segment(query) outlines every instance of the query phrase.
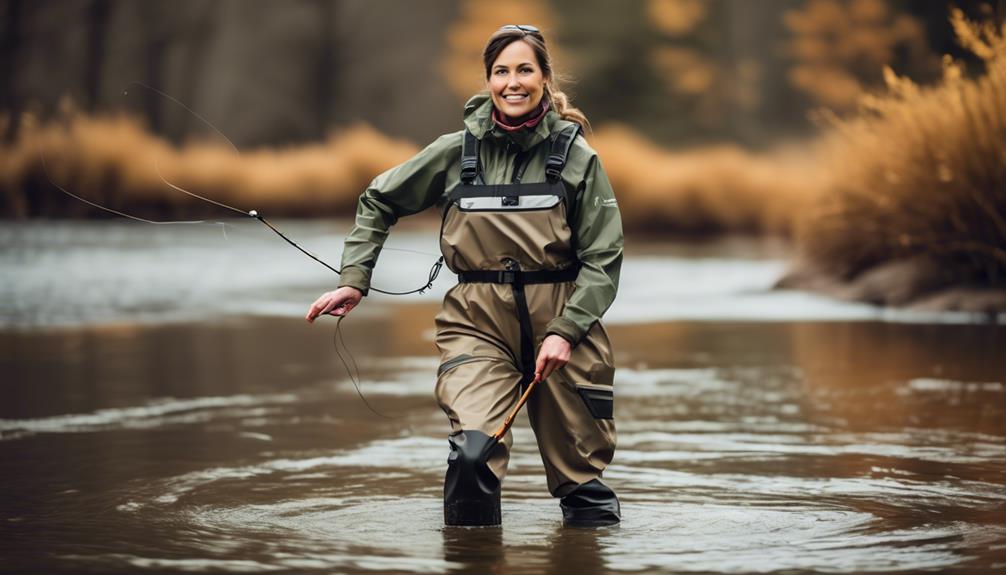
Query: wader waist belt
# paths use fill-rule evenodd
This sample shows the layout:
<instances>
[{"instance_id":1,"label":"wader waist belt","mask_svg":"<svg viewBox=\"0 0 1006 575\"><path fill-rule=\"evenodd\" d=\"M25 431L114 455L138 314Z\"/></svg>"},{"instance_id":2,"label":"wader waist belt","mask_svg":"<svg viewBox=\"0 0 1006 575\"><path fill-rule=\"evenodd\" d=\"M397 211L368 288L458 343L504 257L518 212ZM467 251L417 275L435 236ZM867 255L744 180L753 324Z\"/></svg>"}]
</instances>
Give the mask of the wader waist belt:
<instances>
[{"instance_id":1,"label":"wader waist belt","mask_svg":"<svg viewBox=\"0 0 1006 575\"><path fill-rule=\"evenodd\" d=\"M575 281L579 272L579 265L561 270L543 270L531 271L509 270L483 270L459 272L458 276L460 283L491 283L524 285L533 284L558 283Z\"/></svg>"}]
</instances>

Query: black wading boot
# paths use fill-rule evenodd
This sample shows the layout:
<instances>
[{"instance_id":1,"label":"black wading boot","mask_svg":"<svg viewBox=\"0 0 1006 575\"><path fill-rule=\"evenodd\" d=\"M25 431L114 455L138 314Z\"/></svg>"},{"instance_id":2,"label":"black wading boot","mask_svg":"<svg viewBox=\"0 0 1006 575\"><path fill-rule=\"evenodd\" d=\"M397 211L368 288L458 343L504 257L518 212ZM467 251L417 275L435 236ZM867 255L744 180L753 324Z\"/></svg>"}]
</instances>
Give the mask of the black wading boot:
<instances>
[{"instance_id":1,"label":"black wading boot","mask_svg":"<svg viewBox=\"0 0 1006 575\"><path fill-rule=\"evenodd\" d=\"M563 513L564 525L571 527L596 527L616 524L620 522L620 505L614 492L596 478L578 486L559 501Z\"/></svg>"},{"instance_id":2,"label":"black wading boot","mask_svg":"<svg viewBox=\"0 0 1006 575\"><path fill-rule=\"evenodd\" d=\"M444 501L445 523L450 526L496 526L501 524L500 481L486 464L493 450L499 446L498 442L492 437L476 430L465 430L449 437L451 452L448 459L448 469L445 477L444 492Z\"/></svg>"}]
</instances>

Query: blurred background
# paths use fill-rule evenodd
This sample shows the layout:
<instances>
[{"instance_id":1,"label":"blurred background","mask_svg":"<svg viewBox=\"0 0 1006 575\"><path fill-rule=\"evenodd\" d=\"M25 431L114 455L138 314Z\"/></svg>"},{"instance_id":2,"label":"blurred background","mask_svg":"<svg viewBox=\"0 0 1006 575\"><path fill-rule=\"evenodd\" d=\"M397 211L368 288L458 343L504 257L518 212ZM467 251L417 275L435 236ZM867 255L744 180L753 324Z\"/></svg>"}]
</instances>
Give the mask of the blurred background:
<instances>
[{"instance_id":1,"label":"blurred background","mask_svg":"<svg viewBox=\"0 0 1006 575\"><path fill-rule=\"evenodd\" d=\"M209 120L243 150L323 142L333 131L364 123L387 136L422 144L457 128L461 104L485 85L480 56L486 39L503 21L531 22L543 29L556 55L557 69L572 81L565 85L596 127L618 122L661 146L677 148L712 143L738 143L758 149L811 131L806 112L822 106L843 112L855 109L861 95L882 88L884 66L924 84L940 79L943 54L968 61L975 75L981 71L978 58L958 43L949 22L949 3L888 0L636 0L622 3L507 0L490 3L461 0L443 0L418 6L392 0L219 1L129 2L111 0L29 1L3 1L2 86L0 105L12 119L26 111L48 120L68 101L82 113L94 115L124 112L140 120L147 131L176 145L208 134L207 126L176 103L145 89L125 94L132 81L144 82L180 100ZM1001 13L1006 3L967 0L953 3L975 19ZM19 122L7 122L4 136L8 143L17 138Z\"/></svg>"},{"instance_id":2,"label":"blurred background","mask_svg":"<svg viewBox=\"0 0 1006 575\"><path fill-rule=\"evenodd\" d=\"M795 240L798 268L785 285L842 293L834 282L847 282L885 263L911 268L913 290L898 296L853 290L856 299L903 304L943 283L1000 288L1006 276L1006 224L1002 151L1006 145L1002 28L1006 1L913 2L897 0L649 0L617 2L443 0L416 5L389 0L119 2L110 0L39 2L7 0L2 2L0 212L5 218L106 217L106 213L58 191L57 185L104 205L147 217L172 219L220 215L219 208L177 192L171 185L275 216L331 217L352 215L356 198L374 175L402 161L439 134L460 129L461 104L484 86L480 56L485 40L502 22L532 22L545 31L566 89L594 125L590 136L616 188L628 232L650 236L772 235ZM1001 305L973 295L934 305L988 309Z\"/></svg>"}]
</instances>

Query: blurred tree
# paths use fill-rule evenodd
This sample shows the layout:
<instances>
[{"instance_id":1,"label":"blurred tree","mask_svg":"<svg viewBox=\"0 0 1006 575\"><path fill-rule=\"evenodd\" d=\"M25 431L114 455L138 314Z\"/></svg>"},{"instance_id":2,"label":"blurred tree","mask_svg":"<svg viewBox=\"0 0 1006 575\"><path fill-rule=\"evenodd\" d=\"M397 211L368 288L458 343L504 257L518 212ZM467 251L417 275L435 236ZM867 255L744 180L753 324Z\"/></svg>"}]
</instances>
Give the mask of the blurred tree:
<instances>
[{"instance_id":1,"label":"blurred tree","mask_svg":"<svg viewBox=\"0 0 1006 575\"><path fill-rule=\"evenodd\" d=\"M326 132L332 124L332 114L330 109L333 104L333 80L335 68L336 9L335 0L316 0L320 22L319 47L315 60L315 98L312 106L316 111L317 139L323 139Z\"/></svg>"},{"instance_id":2,"label":"blurred tree","mask_svg":"<svg viewBox=\"0 0 1006 575\"><path fill-rule=\"evenodd\" d=\"M781 134L798 130L804 121L794 105L794 92L788 85L785 68L780 58L779 39L786 33L778 14L796 5L795 0L772 0L771 4L741 0L728 0L722 28L727 31L722 41L728 48L721 65L724 75L723 88L726 93L726 105L723 113L729 122L729 138L752 147L771 145Z\"/></svg>"},{"instance_id":3,"label":"blurred tree","mask_svg":"<svg viewBox=\"0 0 1006 575\"><path fill-rule=\"evenodd\" d=\"M553 12L548 3L534 0L497 0L493 2L480 2L476 0L460 0L458 18L448 27L446 34L446 52L440 70L455 93L462 102L485 87L485 76L482 54L486 41L500 26L508 24L529 24L541 29L554 59L561 59L552 32L555 20Z\"/></svg>"},{"instance_id":4,"label":"blurred tree","mask_svg":"<svg viewBox=\"0 0 1006 575\"><path fill-rule=\"evenodd\" d=\"M682 37L690 35L708 15L708 2L704 0L648 0L648 14L651 21L656 28L667 35L675 37Z\"/></svg>"},{"instance_id":5,"label":"blurred tree","mask_svg":"<svg viewBox=\"0 0 1006 575\"><path fill-rule=\"evenodd\" d=\"M723 37L727 32L722 23L725 2L704 0L647 0L647 16L656 33L649 60L661 80L661 85L666 92L667 104L674 110L684 110L693 122L687 128L687 136L691 139L699 133L722 132L729 116L726 86L729 71L722 65L722 60L731 60L725 53Z\"/></svg>"},{"instance_id":6,"label":"blurred tree","mask_svg":"<svg viewBox=\"0 0 1006 575\"><path fill-rule=\"evenodd\" d=\"M806 131L805 109L823 104L847 110L862 91L881 85L884 64L921 82L940 75L935 53L967 57L952 41L945 3L900 0L502 0L490 3L473 0L440 0L418 4L392 0L217 0L146 0L0 0L0 117L0 132L12 139L20 112L28 108L48 115L66 94L87 110L128 109L142 115L155 132L176 141L212 133L196 117L168 99L138 88L122 94L131 81L139 80L172 95L214 123L241 147L322 139L332 127L366 122L389 134L425 142L458 122L458 104L485 85L480 53L488 36L503 23L530 23L545 30L563 86L596 126L612 120L627 124L666 146L729 140L766 146L781 134ZM1006 1L952 0L974 18L989 10L1002 17ZM965 60L979 71L980 62Z\"/></svg>"},{"instance_id":7,"label":"blurred tree","mask_svg":"<svg viewBox=\"0 0 1006 575\"><path fill-rule=\"evenodd\" d=\"M927 48L925 28L917 18L903 12L904 1L887 2L880 0L809 0L802 8L784 12L783 19L792 36L788 44L788 53L793 62L789 72L789 80L793 86L811 97L813 102L840 111L853 109L864 92L883 85L883 67L898 66L899 72L915 76L932 76L938 68L938 61Z\"/></svg>"},{"instance_id":8,"label":"blurred tree","mask_svg":"<svg viewBox=\"0 0 1006 575\"><path fill-rule=\"evenodd\" d=\"M20 112L20 103L15 93L15 84L14 80L17 76L17 68L19 49L21 44L22 28L21 16L22 4L21 0L10 0L2 4L2 37L0 37L0 78L4 79L0 88L0 119L4 120L0 126L0 134L3 138L3 142L11 142L16 138Z\"/></svg>"},{"instance_id":9,"label":"blurred tree","mask_svg":"<svg viewBox=\"0 0 1006 575\"><path fill-rule=\"evenodd\" d=\"M85 76L81 79L86 87L86 102L87 110L93 113L99 105L100 89L104 61L105 43L110 8L108 0L92 0L88 13L87 56L86 65L82 71Z\"/></svg>"},{"instance_id":10,"label":"blurred tree","mask_svg":"<svg viewBox=\"0 0 1006 575\"><path fill-rule=\"evenodd\" d=\"M162 30L163 23L158 4L151 2L144 2L139 4L142 17L141 24L145 40L143 69L144 73L142 78L144 83L149 86L162 89L166 88L163 79L163 68L164 54L167 43L167 36ZM163 98L152 91L142 91L142 97L145 116L152 130L157 134L163 130L162 112Z\"/></svg>"},{"instance_id":11,"label":"blurred tree","mask_svg":"<svg viewBox=\"0 0 1006 575\"><path fill-rule=\"evenodd\" d=\"M671 133L681 119L667 115L667 106L661 91L653 88L660 83L648 57L654 37L653 29L648 23L645 1L610 2L605 0L552 0L560 19L559 42L564 48L560 68L570 78L565 87L595 126L607 121L623 122L638 128L655 138Z\"/></svg>"}]
</instances>

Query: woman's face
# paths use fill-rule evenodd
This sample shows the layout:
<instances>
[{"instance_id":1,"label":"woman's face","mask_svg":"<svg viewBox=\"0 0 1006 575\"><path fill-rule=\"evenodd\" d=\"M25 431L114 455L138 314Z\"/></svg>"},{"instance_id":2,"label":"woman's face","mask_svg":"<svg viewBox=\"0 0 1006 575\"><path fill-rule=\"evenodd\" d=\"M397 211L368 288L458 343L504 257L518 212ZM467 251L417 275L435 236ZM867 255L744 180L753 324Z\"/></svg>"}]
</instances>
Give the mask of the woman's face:
<instances>
[{"instance_id":1,"label":"woman's face","mask_svg":"<svg viewBox=\"0 0 1006 575\"><path fill-rule=\"evenodd\" d=\"M545 79L533 50L525 41L517 40L506 46L500 53L492 65L488 82L488 87L495 107L506 116L512 119L518 119L534 111L541 101L544 91Z\"/></svg>"}]
</instances>

